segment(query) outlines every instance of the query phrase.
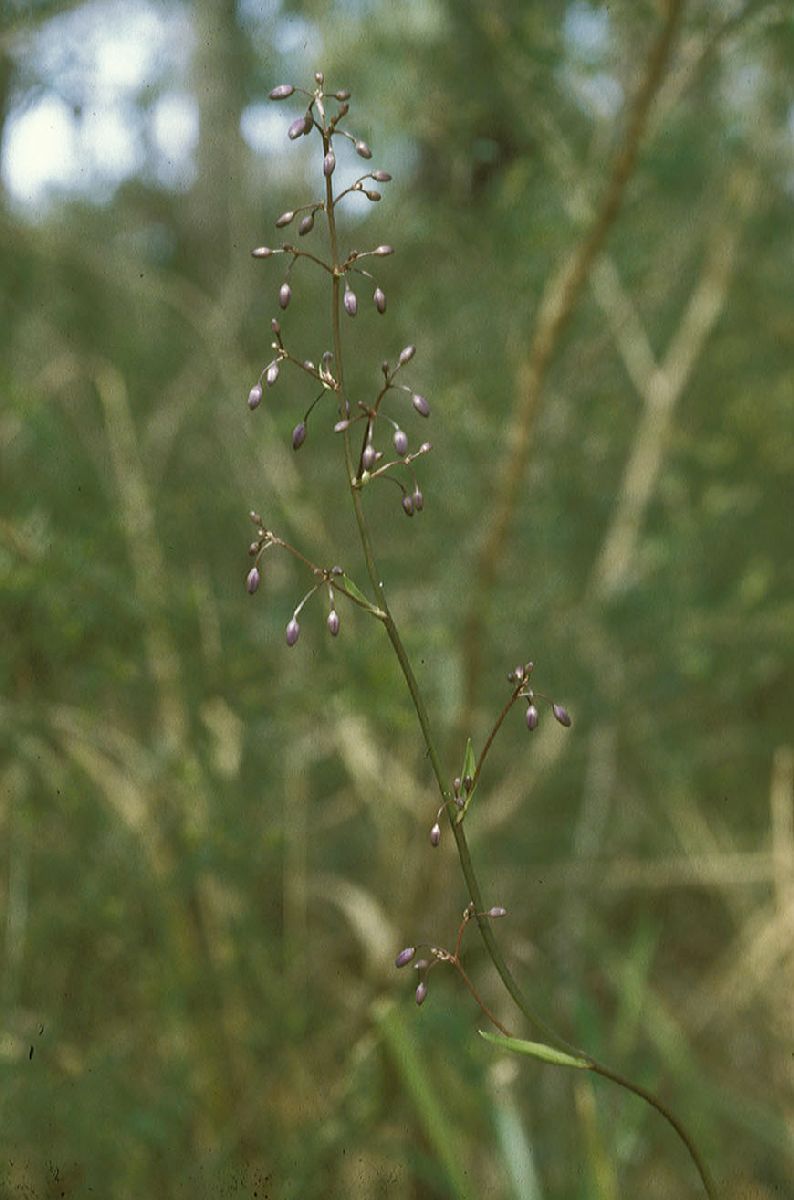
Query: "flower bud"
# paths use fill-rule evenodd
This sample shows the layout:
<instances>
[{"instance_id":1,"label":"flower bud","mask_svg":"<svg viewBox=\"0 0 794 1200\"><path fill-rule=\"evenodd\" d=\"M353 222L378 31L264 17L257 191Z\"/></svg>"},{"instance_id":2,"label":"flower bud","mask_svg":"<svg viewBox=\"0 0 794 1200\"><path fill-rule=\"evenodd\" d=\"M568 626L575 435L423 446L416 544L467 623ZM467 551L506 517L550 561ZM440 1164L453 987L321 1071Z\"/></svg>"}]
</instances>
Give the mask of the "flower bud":
<instances>
[{"instance_id":1,"label":"flower bud","mask_svg":"<svg viewBox=\"0 0 794 1200\"><path fill-rule=\"evenodd\" d=\"M297 451L304 442L306 435L306 427L304 422L300 422L294 429L292 435L292 444L293 450Z\"/></svg>"},{"instance_id":2,"label":"flower bud","mask_svg":"<svg viewBox=\"0 0 794 1200\"><path fill-rule=\"evenodd\" d=\"M350 288L346 286L343 301L345 310L350 317L355 317L357 310L357 298L355 293Z\"/></svg>"},{"instance_id":3,"label":"flower bud","mask_svg":"<svg viewBox=\"0 0 794 1200\"><path fill-rule=\"evenodd\" d=\"M395 967L401 968L411 962L415 956L416 952L415 947L406 947L396 956L395 963Z\"/></svg>"},{"instance_id":4,"label":"flower bud","mask_svg":"<svg viewBox=\"0 0 794 1200\"><path fill-rule=\"evenodd\" d=\"M284 311L288 306L291 299L292 292L289 284L285 282L281 286L279 293L279 305Z\"/></svg>"},{"instance_id":5,"label":"flower bud","mask_svg":"<svg viewBox=\"0 0 794 1200\"><path fill-rule=\"evenodd\" d=\"M323 72L317 71L314 76L315 81L320 88L324 83L324 76Z\"/></svg>"},{"instance_id":6,"label":"flower bud","mask_svg":"<svg viewBox=\"0 0 794 1200\"><path fill-rule=\"evenodd\" d=\"M430 452L432 449L432 444L428 441L421 443L419 450L419 453L424 454Z\"/></svg>"},{"instance_id":7,"label":"flower bud","mask_svg":"<svg viewBox=\"0 0 794 1200\"><path fill-rule=\"evenodd\" d=\"M280 369L278 361L274 361L268 366L265 377L268 386L273 386L276 382L278 378Z\"/></svg>"},{"instance_id":8,"label":"flower bud","mask_svg":"<svg viewBox=\"0 0 794 1200\"><path fill-rule=\"evenodd\" d=\"M390 245L386 244L382 244L375 249L372 253L375 256L387 256L394 253L394 248Z\"/></svg>"},{"instance_id":9,"label":"flower bud","mask_svg":"<svg viewBox=\"0 0 794 1200\"><path fill-rule=\"evenodd\" d=\"M346 88L340 90L334 94L335 99L342 101L346 101L350 99L351 95L351 90Z\"/></svg>"},{"instance_id":10,"label":"flower bud","mask_svg":"<svg viewBox=\"0 0 794 1200\"><path fill-rule=\"evenodd\" d=\"M430 965L430 960L425 958L419 958L414 964L414 970L422 971L426 970Z\"/></svg>"},{"instance_id":11,"label":"flower bud","mask_svg":"<svg viewBox=\"0 0 794 1200\"><path fill-rule=\"evenodd\" d=\"M377 457L377 453L374 446L369 442L364 448L362 454L362 465L365 470L369 471L375 464Z\"/></svg>"},{"instance_id":12,"label":"flower bud","mask_svg":"<svg viewBox=\"0 0 794 1200\"><path fill-rule=\"evenodd\" d=\"M402 507L407 516L412 517L414 513L414 506L412 497L407 494L402 497Z\"/></svg>"},{"instance_id":13,"label":"flower bud","mask_svg":"<svg viewBox=\"0 0 794 1200\"><path fill-rule=\"evenodd\" d=\"M456 796L460 794L462 783L460 776L453 779L453 791Z\"/></svg>"},{"instance_id":14,"label":"flower bud","mask_svg":"<svg viewBox=\"0 0 794 1200\"><path fill-rule=\"evenodd\" d=\"M400 366L404 365L410 361L415 355L416 351L416 347L412 345L407 345L400 353L398 362Z\"/></svg>"},{"instance_id":15,"label":"flower bud","mask_svg":"<svg viewBox=\"0 0 794 1200\"><path fill-rule=\"evenodd\" d=\"M470 792L473 786L473 777L468 774L462 780L464 790L468 793Z\"/></svg>"},{"instance_id":16,"label":"flower bud","mask_svg":"<svg viewBox=\"0 0 794 1200\"><path fill-rule=\"evenodd\" d=\"M260 385L256 384L250 390L248 398L248 406L251 411L258 407L262 399L263 392Z\"/></svg>"},{"instance_id":17,"label":"flower bud","mask_svg":"<svg viewBox=\"0 0 794 1200\"><path fill-rule=\"evenodd\" d=\"M507 915L507 910L503 907L499 906L495 906L487 911L487 916L494 919L504 917Z\"/></svg>"},{"instance_id":18,"label":"flower bud","mask_svg":"<svg viewBox=\"0 0 794 1200\"><path fill-rule=\"evenodd\" d=\"M373 299L377 310L380 314L384 314L386 310L386 296L380 287L377 287L373 295Z\"/></svg>"},{"instance_id":19,"label":"flower bud","mask_svg":"<svg viewBox=\"0 0 794 1200\"><path fill-rule=\"evenodd\" d=\"M283 84L275 87L269 92L269 98L276 101L286 99L294 93L295 89L293 85L289 84Z\"/></svg>"},{"instance_id":20,"label":"flower bud","mask_svg":"<svg viewBox=\"0 0 794 1200\"><path fill-rule=\"evenodd\" d=\"M530 731L534 731L536 729L539 722L539 714L536 706L532 703L530 703L526 712L526 721L527 727Z\"/></svg>"},{"instance_id":21,"label":"flower bud","mask_svg":"<svg viewBox=\"0 0 794 1200\"><path fill-rule=\"evenodd\" d=\"M351 423L349 419L342 419L334 424L334 432L342 432L349 427Z\"/></svg>"},{"instance_id":22,"label":"flower bud","mask_svg":"<svg viewBox=\"0 0 794 1200\"><path fill-rule=\"evenodd\" d=\"M406 454L408 447L408 438L406 433L402 429L397 429L394 434L394 445L398 454L402 456Z\"/></svg>"},{"instance_id":23,"label":"flower bud","mask_svg":"<svg viewBox=\"0 0 794 1200\"><path fill-rule=\"evenodd\" d=\"M306 127L307 116L302 116L293 121L290 125L288 131L288 136L290 140L295 140L303 135L307 132Z\"/></svg>"},{"instance_id":24,"label":"flower bud","mask_svg":"<svg viewBox=\"0 0 794 1200\"><path fill-rule=\"evenodd\" d=\"M571 717L563 706L557 704L553 704L552 708L554 716L559 723L565 727L570 727L572 723Z\"/></svg>"},{"instance_id":25,"label":"flower bud","mask_svg":"<svg viewBox=\"0 0 794 1200\"><path fill-rule=\"evenodd\" d=\"M376 202L381 201L382 197L381 193L374 189L364 189L364 193L368 199L372 202Z\"/></svg>"},{"instance_id":26,"label":"flower bud","mask_svg":"<svg viewBox=\"0 0 794 1200\"><path fill-rule=\"evenodd\" d=\"M342 567L338 565L334 565L331 569L331 574L337 576L343 575L344 571Z\"/></svg>"},{"instance_id":27,"label":"flower bud","mask_svg":"<svg viewBox=\"0 0 794 1200\"><path fill-rule=\"evenodd\" d=\"M304 216L299 223L298 230L299 236L304 236L312 231L314 226L315 216L313 212Z\"/></svg>"},{"instance_id":28,"label":"flower bud","mask_svg":"<svg viewBox=\"0 0 794 1200\"><path fill-rule=\"evenodd\" d=\"M291 223L295 215L295 211L289 210L281 214L274 224L278 228L282 228Z\"/></svg>"},{"instance_id":29,"label":"flower bud","mask_svg":"<svg viewBox=\"0 0 794 1200\"><path fill-rule=\"evenodd\" d=\"M329 149L323 160L323 173L326 178L330 177L333 173L335 169L336 163L335 155L332 149Z\"/></svg>"},{"instance_id":30,"label":"flower bud","mask_svg":"<svg viewBox=\"0 0 794 1200\"><path fill-rule=\"evenodd\" d=\"M411 398L413 406L418 413L424 417L429 417L430 411L429 405L424 397L418 394L413 394Z\"/></svg>"},{"instance_id":31,"label":"flower bud","mask_svg":"<svg viewBox=\"0 0 794 1200\"><path fill-rule=\"evenodd\" d=\"M361 157L368 160L373 156L370 148L366 142L360 139L355 141L355 149L357 154Z\"/></svg>"},{"instance_id":32,"label":"flower bud","mask_svg":"<svg viewBox=\"0 0 794 1200\"><path fill-rule=\"evenodd\" d=\"M291 647L295 645L299 637L300 631L300 627L297 620L294 616L289 622L286 628L286 641L288 646Z\"/></svg>"},{"instance_id":33,"label":"flower bud","mask_svg":"<svg viewBox=\"0 0 794 1200\"><path fill-rule=\"evenodd\" d=\"M249 518L252 522L254 524L258 526L262 526L262 519L260 514L253 510L249 511Z\"/></svg>"},{"instance_id":34,"label":"flower bud","mask_svg":"<svg viewBox=\"0 0 794 1200\"><path fill-rule=\"evenodd\" d=\"M441 838L441 829L439 824L437 821L432 827L429 835L431 844L434 848L439 845Z\"/></svg>"},{"instance_id":35,"label":"flower bud","mask_svg":"<svg viewBox=\"0 0 794 1200\"><path fill-rule=\"evenodd\" d=\"M422 981L417 987L415 995L417 1005L421 1006L425 999L428 991L426 982Z\"/></svg>"},{"instance_id":36,"label":"flower bud","mask_svg":"<svg viewBox=\"0 0 794 1200\"><path fill-rule=\"evenodd\" d=\"M256 555L259 551L261 543L259 542L252 542L249 546L248 551L248 555L252 556Z\"/></svg>"},{"instance_id":37,"label":"flower bud","mask_svg":"<svg viewBox=\"0 0 794 1200\"><path fill-rule=\"evenodd\" d=\"M389 173L383 170L378 170L372 173L372 178L376 181L381 183L391 181L392 177Z\"/></svg>"},{"instance_id":38,"label":"flower bud","mask_svg":"<svg viewBox=\"0 0 794 1200\"><path fill-rule=\"evenodd\" d=\"M336 610L331 610L328 615L327 624L328 629L332 636L336 637L338 634L340 626L340 620Z\"/></svg>"},{"instance_id":39,"label":"flower bud","mask_svg":"<svg viewBox=\"0 0 794 1200\"><path fill-rule=\"evenodd\" d=\"M253 567L248 573L246 581L246 587L249 594L254 594L258 588L260 581L260 573L256 567Z\"/></svg>"},{"instance_id":40,"label":"flower bud","mask_svg":"<svg viewBox=\"0 0 794 1200\"><path fill-rule=\"evenodd\" d=\"M274 334L280 335L281 329L280 322L275 318L271 318L271 329Z\"/></svg>"},{"instance_id":41,"label":"flower bud","mask_svg":"<svg viewBox=\"0 0 794 1200\"><path fill-rule=\"evenodd\" d=\"M266 246L262 246L254 249L251 253L254 258L266 258L272 255L275 252L270 248Z\"/></svg>"},{"instance_id":42,"label":"flower bud","mask_svg":"<svg viewBox=\"0 0 794 1200\"><path fill-rule=\"evenodd\" d=\"M417 486L412 497L414 510L418 512L423 510L424 503L423 494Z\"/></svg>"}]
</instances>

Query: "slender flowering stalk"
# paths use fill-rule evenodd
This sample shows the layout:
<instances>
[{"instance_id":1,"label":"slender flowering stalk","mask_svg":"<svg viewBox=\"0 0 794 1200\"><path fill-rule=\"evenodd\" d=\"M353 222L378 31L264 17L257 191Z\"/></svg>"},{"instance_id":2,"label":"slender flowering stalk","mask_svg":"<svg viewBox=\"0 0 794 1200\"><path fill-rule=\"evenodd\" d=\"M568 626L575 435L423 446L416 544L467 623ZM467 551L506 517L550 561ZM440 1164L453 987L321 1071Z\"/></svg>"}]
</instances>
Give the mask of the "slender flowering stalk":
<instances>
[{"instance_id":1,"label":"slender flowering stalk","mask_svg":"<svg viewBox=\"0 0 794 1200\"><path fill-rule=\"evenodd\" d=\"M510 711L521 699L527 703L525 720L528 730L534 731L541 720L537 700L549 707L555 720L566 729L573 723L567 709L530 686L533 663L521 664L507 677L513 688L477 758L469 740L460 776L450 785L439 755L425 701L386 597L364 504L364 490L384 479L398 484L403 512L410 517L423 511L425 498L414 473L413 460L431 450L429 441L409 455L409 434L398 424L396 403L407 393L414 413L425 420L431 415L428 400L409 383L394 383L399 371L412 370L417 351L413 343L402 348L393 367L387 359L381 367L384 382L373 401L348 395L345 379L341 313L354 318L359 308L350 277L352 273L370 280L376 312L386 314L387 302L380 280L359 265L363 259L385 259L395 251L389 243L341 254L336 217L337 204L350 194L360 193L375 203L382 195L367 182L389 183L390 173L377 168L336 194L334 188L340 139L349 141L360 159L372 159L370 145L342 126L350 112L350 90L326 91L323 74L317 71L310 91L283 83L272 90L269 98L281 102L299 93L306 111L289 125L288 138L293 141L316 132L320 140L321 197L283 213L275 222L278 229L290 225L299 214L298 235L311 234L317 214L324 214L328 230L329 262L286 243L277 251L263 245L252 252L255 258L269 261L279 253L290 256L286 276L300 257L309 261L331 276L330 313L332 348L323 352L319 365L293 357L284 344L279 321L273 320L275 356L249 393L248 406L253 411L262 403L262 377L270 388L278 379L280 362L292 362L323 386L291 434L296 451L306 441L308 417L326 396L333 397L332 414L327 412L327 427L342 436L345 475L373 600L369 600L339 567L323 569L265 528L258 514L250 514L258 529L258 540L248 548L256 560L245 581L251 594L260 586L260 556L273 545L289 551L313 577L313 583L295 609L286 627L286 642L293 648L302 632L297 618L319 589L327 588L331 604L326 627L335 638L341 628L333 597L336 591L381 621L397 659L413 703L441 800L429 839L433 849L441 843L441 815L446 812L469 896L453 952L433 946L414 964L420 977L414 996L420 1006L428 996L428 975L444 963L452 966L484 1014L509 1040L512 1036L481 998L460 960L464 931L473 920L505 989L525 1018L543 1033L553 1047L542 1047L540 1057L589 1069L643 1098L669 1121L688 1150L709 1198L717 1196L713 1183L688 1130L657 1096L567 1042L533 1011L511 971L493 934L493 922L507 915L502 905L485 906L463 827L491 746ZM281 310L287 310L293 293L288 278L283 277L277 297ZM410 945L396 955L395 966L401 968L413 962L418 948ZM386 428L398 457L384 463L381 433ZM358 421L363 422L363 440L356 454L351 435Z\"/></svg>"}]
</instances>

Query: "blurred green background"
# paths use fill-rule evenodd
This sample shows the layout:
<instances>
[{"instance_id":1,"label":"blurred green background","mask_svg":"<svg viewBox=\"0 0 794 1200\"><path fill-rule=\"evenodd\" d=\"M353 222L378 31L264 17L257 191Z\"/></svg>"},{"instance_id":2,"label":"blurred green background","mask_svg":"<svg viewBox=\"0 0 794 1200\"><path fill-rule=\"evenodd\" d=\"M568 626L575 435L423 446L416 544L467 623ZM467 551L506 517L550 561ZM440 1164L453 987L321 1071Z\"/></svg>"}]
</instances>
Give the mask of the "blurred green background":
<instances>
[{"instance_id":1,"label":"blurred green background","mask_svg":"<svg viewBox=\"0 0 794 1200\"><path fill-rule=\"evenodd\" d=\"M299 645L287 651L283 628L309 583L293 559L270 551L260 593L245 595L250 508L306 554L365 583L330 405L317 410L299 456L289 436L314 394L287 368L255 414L244 403L268 353L282 262L251 260L251 247L280 240L274 217L319 195L319 139L287 140L298 104L267 105L267 91L286 80L308 87L315 69L354 92L349 127L374 146L372 165L394 173L379 206L353 196L341 218L343 246L396 245L376 270L390 307L380 318L362 286L357 321L344 324L351 395L374 397L381 360L416 342L410 380L431 402L431 421L398 413L413 443L430 435L435 450L419 465L426 511L407 522L394 487L365 495L388 593L428 700L451 777L469 732L479 746L506 695L505 671L532 656L538 685L571 708L571 732L545 719L531 741L518 710L506 724L466 823L487 900L510 909L498 929L507 957L538 1009L579 1045L660 1092L693 1128L728 1200L765 1200L792 1194L794 927L792 472L794 468L794 20L788 3L689 0L621 211L574 307L525 430L530 452L493 580L477 568L508 466L549 280L577 249L602 196L663 7L650 1L316 0L97 0L77 4L6 0L0 13L0 382L2 645L0 856L0 1195L548 1200L693 1197L700 1194L683 1148L652 1110L608 1085L526 1060L503 1061L475 1035L483 1019L455 976L438 971L422 1010L391 961L403 944L452 943L466 896L450 837L434 853L426 837L438 805L414 714L382 628L348 606L332 643L320 598L306 607ZM330 343L327 286L302 261L283 323L288 347L316 361ZM526 1036L471 930L464 962L499 1015ZM339 151L341 180L361 163Z\"/></svg>"}]
</instances>

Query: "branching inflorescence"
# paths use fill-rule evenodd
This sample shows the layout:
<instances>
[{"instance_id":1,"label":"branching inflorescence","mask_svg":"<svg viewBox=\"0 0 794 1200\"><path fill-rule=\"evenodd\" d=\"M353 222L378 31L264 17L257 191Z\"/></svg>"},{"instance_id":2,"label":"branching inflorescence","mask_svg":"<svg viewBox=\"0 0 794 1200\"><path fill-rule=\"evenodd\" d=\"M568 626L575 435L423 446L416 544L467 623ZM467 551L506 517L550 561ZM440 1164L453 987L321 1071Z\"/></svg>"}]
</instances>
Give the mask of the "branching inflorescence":
<instances>
[{"instance_id":1,"label":"branching inflorescence","mask_svg":"<svg viewBox=\"0 0 794 1200\"><path fill-rule=\"evenodd\" d=\"M493 920L507 916L502 905L485 906L463 827L488 754L503 722L515 705L526 702L525 723L530 733L538 727L541 705L548 705L556 721L566 729L572 722L566 709L532 686L533 662L522 663L507 674L511 691L477 757L468 739L460 773L452 779L442 766L422 693L386 597L362 500L367 485L386 479L400 487L402 511L411 518L425 506L413 463L432 449L426 440L411 452L408 432L401 426L407 406L424 419L431 414L426 398L403 380L402 372L415 359L416 347L407 345L396 358L381 364L382 381L369 401L351 399L345 387L341 328L343 312L351 320L358 314L358 281L366 279L377 314L385 314L388 302L379 282L361 262L389 257L395 252L390 244L340 254L336 222L336 209L344 199L359 194L370 202L380 202L381 194L374 185L388 183L392 177L384 170L368 171L335 195L333 187L340 138L350 142L356 155L368 162L373 156L368 144L342 127L350 109L348 89L326 92L323 73L317 72L312 91L285 84L273 88L269 99L282 102L296 95L306 98L306 110L289 125L288 136L291 141L317 133L321 140L324 195L281 214L274 224L279 230L296 223L300 239L313 234L318 216L325 216L328 258L287 242L276 248L261 246L252 252L255 258L269 261L282 256L286 264L277 294L281 311L287 310L292 300L292 271L300 258L328 275L330 281L332 347L324 349L317 362L294 355L285 342L279 318L272 318L272 358L262 369L248 396L248 407L255 411L280 378L282 365L292 366L313 384L314 395L291 435L295 452L307 442L309 422L330 393L334 413L326 420L342 441L348 488L355 514L363 556L374 599L370 600L340 566L322 567L266 527L257 511L250 514L257 536L248 548L253 561L245 582L250 595L260 588L263 556L274 547L293 555L307 571L312 583L295 608L286 627L286 644L294 647L300 635L299 617L310 598L324 592L328 599L327 628L335 638L341 627L335 599L340 595L382 622L402 670L420 725L441 801L429 834L432 848L440 844L442 819L445 814L455 842L469 897L457 935L454 952L436 945L406 947L395 958L398 969L413 963L419 974L415 997L419 1006L426 1000L429 973L443 963L454 968L485 1016L502 1034L497 1045L559 1065L592 1071L637 1094L661 1113L686 1145L709 1197L717 1193L692 1138L667 1106L649 1092L570 1044L535 1014L507 964L492 931ZM488 954L510 997L528 1022L541 1030L550 1044L523 1041L512 1036L480 996L461 963L461 950L465 929L475 921Z\"/></svg>"}]
</instances>

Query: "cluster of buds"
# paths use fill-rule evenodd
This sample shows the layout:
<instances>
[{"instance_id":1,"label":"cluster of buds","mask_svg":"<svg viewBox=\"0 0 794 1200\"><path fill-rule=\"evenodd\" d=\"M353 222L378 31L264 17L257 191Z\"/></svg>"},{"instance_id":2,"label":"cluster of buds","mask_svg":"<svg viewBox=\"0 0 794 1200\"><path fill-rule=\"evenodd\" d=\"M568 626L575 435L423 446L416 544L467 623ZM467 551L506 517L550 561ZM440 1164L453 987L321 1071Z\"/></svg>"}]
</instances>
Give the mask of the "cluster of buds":
<instances>
[{"instance_id":1,"label":"cluster of buds","mask_svg":"<svg viewBox=\"0 0 794 1200\"><path fill-rule=\"evenodd\" d=\"M474 785L474 779L472 775L468 774L462 778L457 776L452 780L452 797L441 805L438 810L433 824L430 830L429 838L432 848L438 848L441 838L441 826L440 821L443 811L451 804L459 811L463 810Z\"/></svg>"},{"instance_id":2,"label":"cluster of buds","mask_svg":"<svg viewBox=\"0 0 794 1200\"><path fill-rule=\"evenodd\" d=\"M268 98L280 102L297 95L306 98L305 112L291 123L286 134L293 142L316 131L322 140L322 172L325 195L281 214L274 223L281 230L297 222L299 239L312 234L318 214L326 215L333 259L329 262L309 250L285 241L280 247L260 246L251 252L256 259L269 260L281 256L286 264L278 292L278 304L284 312L292 300L292 272L298 260L304 260L327 272L333 280L338 304L353 319L360 309L354 279L366 280L373 287L372 299L376 312L384 315L387 305L385 291L362 262L391 256L394 247L384 243L371 250L350 250L341 262L337 251L335 215L338 204L347 196L361 195L369 202L379 202L382 196L377 186L391 181L391 174L381 169L367 171L334 195L332 181L337 166L336 147L340 137L349 141L360 158L369 161L373 154L366 142L342 126L350 110L350 90L326 91L323 73L317 71L311 91L286 83L273 88ZM382 402L389 393L407 392L414 411L425 419L431 413L425 396L394 378L415 355L415 346L404 347L394 366L385 361L382 366L385 383L372 404L358 400L353 407L345 394L332 352L324 351L319 363L292 354L284 344L279 319L271 322L273 355L249 391L248 406L253 410L260 406L266 389L275 386L283 363L293 364L321 387L292 433L292 449L297 450L306 442L309 416L325 394L334 394L337 404L336 431L345 434L356 422L364 422L362 445L352 486L358 489L378 478L388 478L400 487L402 511L410 517L424 508L424 497L413 468L414 460L430 451L432 445L426 441L410 452L408 435L397 420L381 410ZM384 451L375 445L375 429L377 424L388 426L395 455L387 461Z\"/></svg>"},{"instance_id":3,"label":"cluster of buds","mask_svg":"<svg viewBox=\"0 0 794 1200\"><path fill-rule=\"evenodd\" d=\"M555 702L543 693L536 690L529 686L529 681L535 665L531 662L513 668L507 675L508 682L516 686L516 698L523 698L527 700L527 707L525 717L527 728L533 732L539 724L540 714L535 701L539 699L548 705L558 723L566 728L572 726L572 720L566 708Z\"/></svg>"},{"instance_id":4,"label":"cluster of buds","mask_svg":"<svg viewBox=\"0 0 794 1200\"><path fill-rule=\"evenodd\" d=\"M438 946L427 944L406 947L397 954L393 965L399 969L412 963L418 974L418 982L415 993L416 1004L422 1006L428 993L428 978L430 971L440 963L450 964L461 974L483 1010L487 1010L475 992L462 967L460 959L461 946L466 927L472 918L497 919L507 916L507 910L501 906L494 906L484 912L477 912L474 904L470 902L464 910L459 928L454 952ZM416 958L418 951L422 951L420 957Z\"/></svg>"}]
</instances>

